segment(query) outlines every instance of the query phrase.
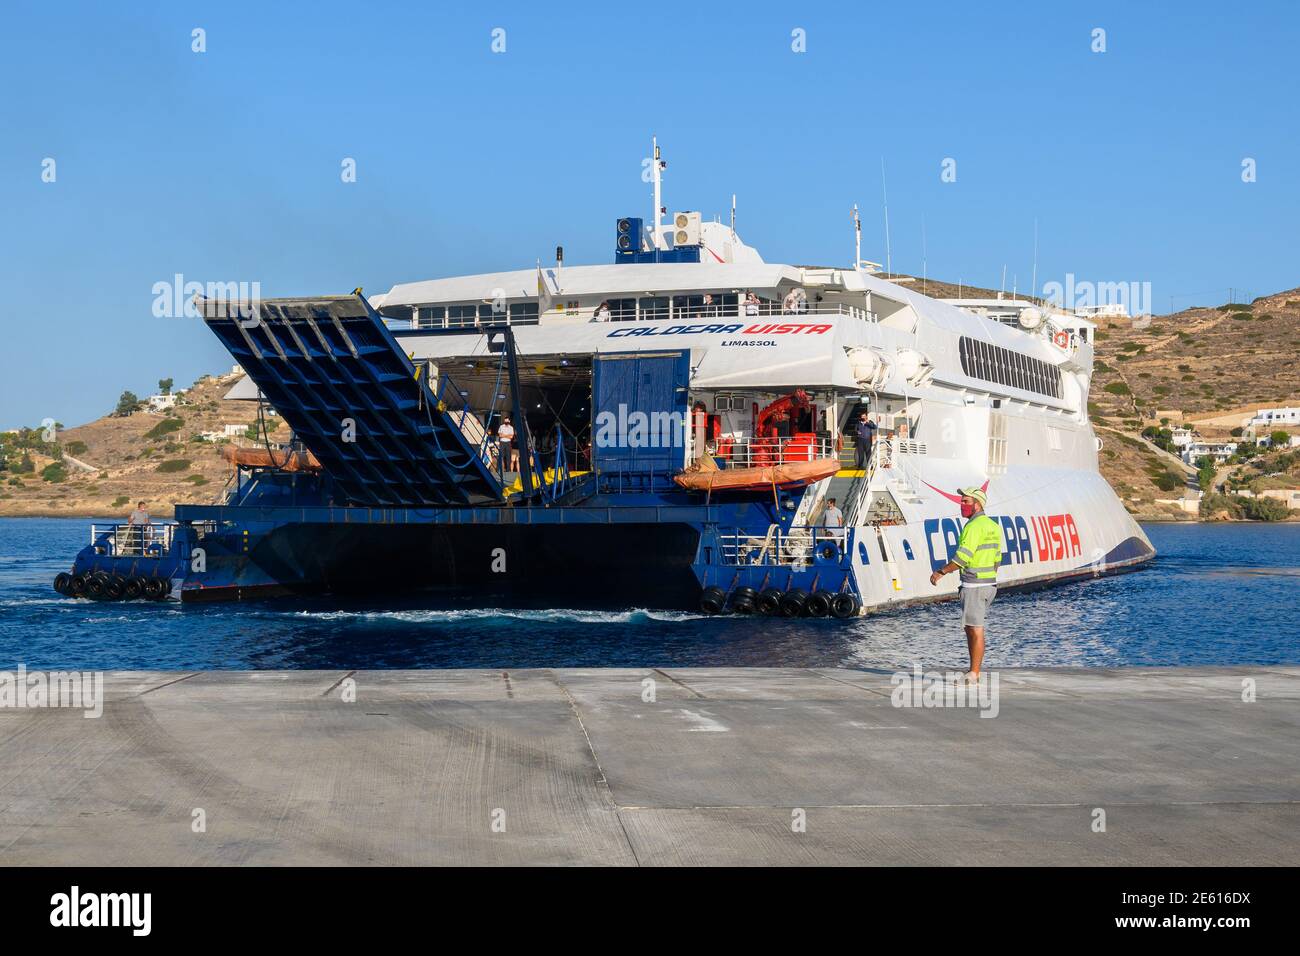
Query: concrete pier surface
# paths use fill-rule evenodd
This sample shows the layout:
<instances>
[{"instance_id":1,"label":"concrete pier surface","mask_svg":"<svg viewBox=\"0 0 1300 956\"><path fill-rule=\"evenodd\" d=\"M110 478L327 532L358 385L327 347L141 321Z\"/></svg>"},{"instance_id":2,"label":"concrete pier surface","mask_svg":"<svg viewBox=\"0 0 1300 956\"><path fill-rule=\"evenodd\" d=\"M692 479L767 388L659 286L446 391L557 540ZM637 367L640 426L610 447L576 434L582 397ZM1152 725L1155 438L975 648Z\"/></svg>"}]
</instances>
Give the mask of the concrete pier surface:
<instances>
[{"instance_id":1,"label":"concrete pier surface","mask_svg":"<svg viewBox=\"0 0 1300 956\"><path fill-rule=\"evenodd\" d=\"M826 669L626 669L383 671L107 672L102 717L67 708L0 707L0 860L9 865L758 864L1296 865L1300 858L1300 667L1171 669L1022 669L998 671L997 716L981 717L978 707L897 707L891 672Z\"/></svg>"}]
</instances>

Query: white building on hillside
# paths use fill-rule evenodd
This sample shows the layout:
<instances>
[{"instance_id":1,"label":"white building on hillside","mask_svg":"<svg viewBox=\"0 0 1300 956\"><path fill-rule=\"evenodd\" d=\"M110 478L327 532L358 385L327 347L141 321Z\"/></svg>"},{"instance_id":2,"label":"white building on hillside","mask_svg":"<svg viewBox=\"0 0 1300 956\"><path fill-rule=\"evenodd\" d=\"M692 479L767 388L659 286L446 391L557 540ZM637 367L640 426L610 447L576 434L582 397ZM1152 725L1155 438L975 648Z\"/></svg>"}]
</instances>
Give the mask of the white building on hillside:
<instances>
[{"instance_id":1,"label":"white building on hillside","mask_svg":"<svg viewBox=\"0 0 1300 956\"><path fill-rule=\"evenodd\" d=\"M1110 303L1101 305L1089 306L1077 308L1074 313L1077 317L1089 319L1105 318L1110 319L1125 319L1130 317L1126 303Z\"/></svg>"},{"instance_id":2,"label":"white building on hillside","mask_svg":"<svg viewBox=\"0 0 1300 956\"><path fill-rule=\"evenodd\" d=\"M1245 438L1258 440L1266 437L1276 430L1288 431L1293 433L1300 428L1300 407L1259 408L1254 415L1244 423Z\"/></svg>"},{"instance_id":3,"label":"white building on hillside","mask_svg":"<svg viewBox=\"0 0 1300 956\"><path fill-rule=\"evenodd\" d=\"M1221 463L1235 453L1238 446L1238 442L1209 442L1201 440L1194 440L1183 449L1181 455L1183 461L1188 464L1193 465L1200 459L1207 456L1212 458L1217 462Z\"/></svg>"}]
</instances>

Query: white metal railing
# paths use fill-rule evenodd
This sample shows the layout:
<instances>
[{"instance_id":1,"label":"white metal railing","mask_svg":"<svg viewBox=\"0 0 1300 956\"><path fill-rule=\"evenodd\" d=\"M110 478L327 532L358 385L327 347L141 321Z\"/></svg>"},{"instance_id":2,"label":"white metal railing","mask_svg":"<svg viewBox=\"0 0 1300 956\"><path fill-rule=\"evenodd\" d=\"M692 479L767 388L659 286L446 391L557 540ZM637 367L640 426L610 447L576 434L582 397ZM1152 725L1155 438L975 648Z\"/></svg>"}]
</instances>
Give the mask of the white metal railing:
<instances>
[{"instance_id":1,"label":"white metal railing","mask_svg":"<svg viewBox=\"0 0 1300 956\"><path fill-rule=\"evenodd\" d=\"M763 438L725 438L710 440L706 450L714 459L724 462L728 468L775 466L837 457L833 439L823 436L810 436L794 438L767 437Z\"/></svg>"},{"instance_id":2,"label":"white metal railing","mask_svg":"<svg viewBox=\"0 0 1300 956\"><path fill-rule=\"evenodd\" d=\"M104 549L101 553L111 556L160 557L170 550L174 533L177 525L172 523L153 523L138 525L117 523L108 525L91 524L90 541L92 546Z\"/></svg>"},{"instance_id":3,"label":"white metal railing","mask_svg":"<svg viewBox=\"0 0 1300 956\"><path fill-rule=\"evenodd\" d=\"M873 323L877 321L877 313L864 308L842 303L808 303L802 308L788 308L777 302L742 303L727 303L674 305L632 310L613 310L608 319L597 319L595 306L569 315L590 313L591 321L625 322L630 321L672 321L698 323L729 319L734 320L779 318L787 322L798 321L805 317L845 316Z\"/></svg>"},{"instance_id":4,"label":"white metal railing","mask_svg":"<svg viewBox=\"0 0 1300 956\"><path fill-rule=\"evenodd\" d=\"M732 566L772 566L797 567L810 565L817 555L835 561L842 557L851 529L814 526L795 526L783 532L778 525L771 525L765 535L757 535L740 532L720 534L718 538L721 563Z\"/></svg>"}]
</instances>

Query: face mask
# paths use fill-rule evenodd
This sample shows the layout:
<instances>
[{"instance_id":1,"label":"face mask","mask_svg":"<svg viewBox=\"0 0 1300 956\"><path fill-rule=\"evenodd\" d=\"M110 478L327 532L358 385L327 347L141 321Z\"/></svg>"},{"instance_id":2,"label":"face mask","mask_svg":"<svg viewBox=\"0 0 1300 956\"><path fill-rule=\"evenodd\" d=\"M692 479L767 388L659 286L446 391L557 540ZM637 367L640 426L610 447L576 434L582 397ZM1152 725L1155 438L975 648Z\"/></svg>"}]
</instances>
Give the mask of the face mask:
<instances>
[{"instance_id":1,"label":"face mask","mask_svg":"<svg viewBox=\"0 0 1300 956\"><path fill-rule=\"evenodd\" d=\"M975 510L974 506L964 501L960 505L960 512L962 517L969 519L974 514Z\"/></svg>"}]
</instances>

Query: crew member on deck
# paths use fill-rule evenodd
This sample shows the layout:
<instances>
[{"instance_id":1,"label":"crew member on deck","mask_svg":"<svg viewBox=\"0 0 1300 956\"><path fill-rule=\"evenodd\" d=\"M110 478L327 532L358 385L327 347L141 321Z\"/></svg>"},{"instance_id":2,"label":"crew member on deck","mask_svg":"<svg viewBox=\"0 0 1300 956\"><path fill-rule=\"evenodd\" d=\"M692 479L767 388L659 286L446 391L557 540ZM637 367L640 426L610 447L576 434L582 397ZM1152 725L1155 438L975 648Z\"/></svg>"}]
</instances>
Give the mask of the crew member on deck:
<instances>
[{"instance_id":1,"label":"crew member on deck","mask_svg":"<svg viewBox=\"0 0 1300 956\"><path fill-rule=\"evenodd\" d=\"M507 471L518 472L518 451L514 448L515 430L510 420L507 416L502 421L497 431L497 435L499 447L499 462L503 473Z\"/></svg>"},{"instance_id":2,"label":"crew member on deck","mask_svg":"<svg viewBox=\"0 0 1300 956\"><path fill-rule=\"evenodd\" d=\"M837 499L829 498L823 514L822 521L823 526L829 529L837 529L830 533L837 539L841 537L840 531L844 528L844 517L842 512L837 506Z\"/></svg>"},{"instance_id":3,"label":"crew member on deck","mask_svg":"<svg viewBox=\"0 0 1300 956\"><path fill-rule=\"evenodd\" d=\"M131 512L128 518L129 539L133 547L142 553L146 542L146 535L151 536L152 530L151 520L146 510L144 501L139 501L135 510Z\"/></svg>"},{"instance_id":4,"label":"crew member on deck","mask_svg":"<svg viewBox=\"0 0 1300 956\"><path fill-rule=\"evenodd\" d=\"M872 454L877 428L877 424L870 420L867 412L863 410L860 414L854 430L855 440L855 467L859 470L866 471Z\"/></svg>"},{"instance_id":5,"label":"crew member on deck","mask_svg":"<svg viewBox=\"0 0 1300 956\"><path fill-rule=\"evenodd\" d=\"M962 609L962 619L967 639L971 667L963 679L968 683L979 679L984 651L986 613L996 594L996 576L1003 549L1001 530L998 522L983 513L987 494L979 487L960 489L962 517L969 519L962 530L954 559L930 576L931 585L936 585L943 576L957 569L961 572L960 592Z\"/></svg>"}]
</instances>

